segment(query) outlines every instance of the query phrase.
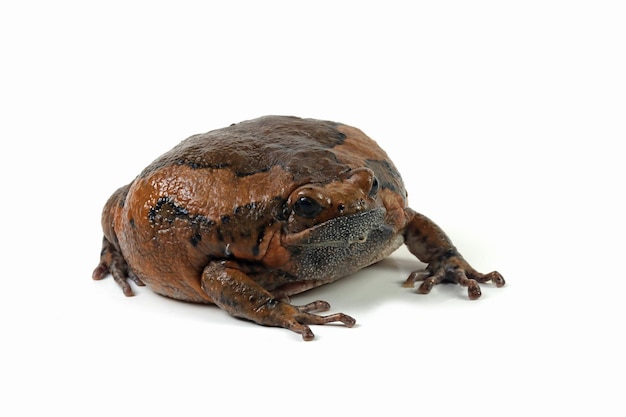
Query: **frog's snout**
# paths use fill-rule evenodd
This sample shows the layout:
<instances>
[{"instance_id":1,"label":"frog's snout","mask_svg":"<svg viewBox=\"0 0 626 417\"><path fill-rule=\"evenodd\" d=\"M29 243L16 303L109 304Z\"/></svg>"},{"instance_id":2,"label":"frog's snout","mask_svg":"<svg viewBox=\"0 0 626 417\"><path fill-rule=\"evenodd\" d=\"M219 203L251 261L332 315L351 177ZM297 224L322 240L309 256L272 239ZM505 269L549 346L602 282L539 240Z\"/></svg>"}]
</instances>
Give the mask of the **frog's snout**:
<instances>
[{"instance_id":1,"label":"frog's snout","mask_svg":"<svg viewBox=\"0 0 626 417\"><path fill-rule=\"evenodd\" d=\"M345 216L337 217L300 232L285 236L282 241L287 245L292 246L322 246L345 247L355 244L361 244L366 243L372 231L384 229L390 227L384 223L386 211L384 207L378 207L367 211Z\"/></svg>"}]
</instances>

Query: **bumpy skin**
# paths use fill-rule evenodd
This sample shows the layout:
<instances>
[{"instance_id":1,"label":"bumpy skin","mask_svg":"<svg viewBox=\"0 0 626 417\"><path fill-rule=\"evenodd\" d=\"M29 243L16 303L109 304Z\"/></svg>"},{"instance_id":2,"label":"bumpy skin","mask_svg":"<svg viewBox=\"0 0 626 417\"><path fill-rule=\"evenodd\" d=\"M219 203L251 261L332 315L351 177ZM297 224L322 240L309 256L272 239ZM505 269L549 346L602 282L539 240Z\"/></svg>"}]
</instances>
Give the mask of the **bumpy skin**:
<instances>
[{"instance_id":1,"label":"bumpy skin","mask_svg":"<svg viewBox=\"0 0 626 417\"><path fill-rule=\"evenodd\" d=\"M430 220L408 208L405 189L401 177L385 152L371 139L356 128L333 122L278 116L267 116L188 138L153 162L131 183L117 190L105 205L102 218L104 237L100 263L93 273L93 279L101 279L110 272L128 297L133 294L128 279L139 285L144 283L157 293L180 300L201 303L214 303L231 314L264 325L285 327L299 333L307 341L314 337L308 325L339 321L350 327L356 322L344 313L322 316L311 313L330 309L328 303L319 301L303 306L292 306L288 300L289 296L341 278L384 258L404 243L417 258L429 265L425 270L412 273L405 284L412 287L416 280L423 281L417 292L428 293L435 284L449 280L468 287L469 298L475 299L480 296L479 282L493 281L497 287L505 284L500 273L480 274L462 258L443 231Z\"/></svg>"}]
</instances>

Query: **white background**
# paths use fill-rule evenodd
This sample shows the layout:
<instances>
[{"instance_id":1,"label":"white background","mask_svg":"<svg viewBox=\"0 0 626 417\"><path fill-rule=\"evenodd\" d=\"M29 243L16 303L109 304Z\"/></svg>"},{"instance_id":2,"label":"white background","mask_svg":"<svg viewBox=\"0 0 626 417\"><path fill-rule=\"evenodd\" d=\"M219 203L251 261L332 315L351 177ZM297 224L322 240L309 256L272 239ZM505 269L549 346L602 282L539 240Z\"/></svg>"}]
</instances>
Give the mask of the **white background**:
<instances>
[{"instance_id":1,"label":"white background","mask_svg":"<svg viewBox=\"0 0 626 417\"><path fill-rule=\"evenodd\" d=\"M625 415L624 303L624 140L626 136L626 15L621 1L513 1L382 2L344 1L175 2L3 2L0 8L0 136L2 140L2 259L0 371L0 414L8 416L64 414L103 415L354 415L366 412L389 415L567 415ZM424 297L399 285L412 270L423 267L403 248L375 267L296 298L296 304L322 299L357 319L357 327L317 326L313 343L283 329L265 328L231 318L215 307L190 305L160 297L141 287L134 298L125 298L112 279L96 282L89 277L100 258L100 209L113 190L133 179L149 162L188 136L266 114L285 114L339 121L359 127L385 147L403 175L413 208L440 223L474 267L484 271L499 270L508 281L503 289L484 284L482 300L468 301L464 289L446 284Z\"/></svg>"}]
</instances>

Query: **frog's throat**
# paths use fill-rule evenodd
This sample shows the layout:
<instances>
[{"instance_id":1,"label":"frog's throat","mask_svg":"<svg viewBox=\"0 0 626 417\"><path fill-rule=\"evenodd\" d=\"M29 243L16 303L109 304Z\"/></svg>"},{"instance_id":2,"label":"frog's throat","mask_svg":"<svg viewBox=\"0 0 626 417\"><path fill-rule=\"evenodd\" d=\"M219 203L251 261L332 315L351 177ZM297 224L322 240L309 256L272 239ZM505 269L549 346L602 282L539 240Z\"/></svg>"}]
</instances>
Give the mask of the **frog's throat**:
<instances>
[{"instance_id":1,"label":"frog's throat","mask_svg":"<svg viewBox=\"0 0 626 417\"><path fill-rule=\"evenodd\" d=\"M373 230L391 229L391 226L385 224L386 209L382 207L379 207L363 212L346 216L337 217L297 233L283 235L282 240L283 245L288 246L323 247L347 247L355 243L365 243Z\"/></svg>"}]
</instances>

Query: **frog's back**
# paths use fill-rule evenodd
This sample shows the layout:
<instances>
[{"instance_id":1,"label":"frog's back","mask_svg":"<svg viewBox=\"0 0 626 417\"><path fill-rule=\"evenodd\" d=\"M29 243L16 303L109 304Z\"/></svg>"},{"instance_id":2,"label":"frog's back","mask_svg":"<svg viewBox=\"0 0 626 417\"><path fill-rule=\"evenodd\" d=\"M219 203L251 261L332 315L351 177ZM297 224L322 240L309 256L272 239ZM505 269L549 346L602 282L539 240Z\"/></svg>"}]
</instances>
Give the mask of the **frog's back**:
<instances>
[{"instance_id":1,"label":"frog's back","mask_svg":"<svg viewBox=\"0 0 626 417\"><path fill-rule=\"evenodd\" d=\"M371 139L358 129L335 122L286 116L267 116L234 124L228 127L192 136L181 143L157 159L143 171L140 177L144 177L168 165L182 165L197 169L224 169L240 178L261 173L268 173L275 167L288 174L294 187L309 182L325 183L335 179L339 175L351 169L365 166L371 168L383 182L383 186L392 187L396 190L404 190L401 178L387 154Z\"/></svg>"},{"instance_id":2,"label":"frog's back","mask_svg":"<svg viewBox=\"0 0 626 417\"><path fill-rule=\"evenodd\" d=\"M296 182L306 181L324 175L329 178L346 168L336 157L333 148L344 143L347 136L339 130L338 123L284 116L267 116L259 118L234 124L228 127L189 137L171 150L157 159L142 172L141 177L146 176L169 165L182 165L197 169L224 169L241 178L247 176L270 171L274 165L291 174L292 180ZM314 160L316 164L309 163Z\"/></svg>"}]
</instances>

